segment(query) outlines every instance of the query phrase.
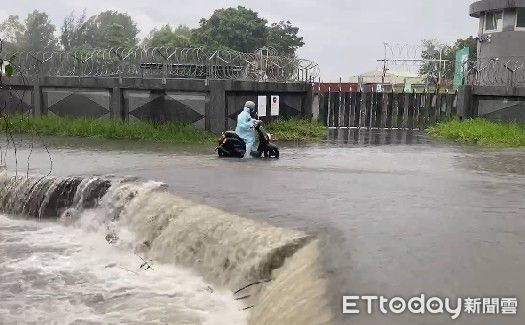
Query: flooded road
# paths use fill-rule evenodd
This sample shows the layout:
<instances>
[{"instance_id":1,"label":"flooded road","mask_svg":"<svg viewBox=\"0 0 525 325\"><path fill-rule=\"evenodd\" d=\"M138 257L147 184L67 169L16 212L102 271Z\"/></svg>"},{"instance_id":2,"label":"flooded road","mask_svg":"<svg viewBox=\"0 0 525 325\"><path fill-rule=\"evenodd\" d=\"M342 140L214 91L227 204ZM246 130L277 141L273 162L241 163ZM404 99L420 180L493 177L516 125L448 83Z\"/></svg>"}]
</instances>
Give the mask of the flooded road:
<instances>
[{"instance_id":1,"label":"flooded road","mask_svg":"<svg viewBox=\"0 0 525 325\"><path fill-rule=\"evenodd\" d=\"M411 297L422 294L444 297L516 297L525 304L525 281L522 274L525 269L525 151L517 149L484 149L431 141L422 134L403 131L372 131L368 132L332 135L335 140L320 144L287 144L283 146L280 160L219 160L209 147L178 147L133 142L81 139L46 138L55 175L101 175L132 176L164 182L177 194L244 216L262 220L277 226L302 230L321 238L324 269L332 287L334 312L341 314L341 295L375 295ZM339 315L348 324L441 324L450 322L449 315L384 315L376 311L373 315ZM525 312L516 316L461 316L456 324L521 324L525 323ZM36 142L29 160L29 174L48 173L51 160L42 146ZM29 151L26 138L18 149L18 173L25 173ZM10 170L14 170L15 160L10 150L6 161Z\"/></svg>"}]
</instances>

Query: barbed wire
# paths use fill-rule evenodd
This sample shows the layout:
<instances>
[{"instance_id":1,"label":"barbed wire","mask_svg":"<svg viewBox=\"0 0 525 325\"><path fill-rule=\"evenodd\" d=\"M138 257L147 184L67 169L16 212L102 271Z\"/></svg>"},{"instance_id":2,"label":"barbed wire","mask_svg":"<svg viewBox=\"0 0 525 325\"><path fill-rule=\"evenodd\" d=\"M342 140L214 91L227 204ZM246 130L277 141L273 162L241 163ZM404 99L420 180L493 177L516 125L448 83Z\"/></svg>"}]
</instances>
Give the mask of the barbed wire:
<instances>
[{"instance_id":1,"label":"barbed wire","mask_svg":"<svg viewBox=\"0 0 525 325\"><path fill-rule=\"evenodd\" d=\"M385 59L390 60L395 60L416 59L421 59L423 51L423 45L421 44L397 43L391 42L384 42L385 52Z\"/></svg>"},{"instance_id":2,"label":"barbed wire","mask_svg":"<svg viewBox=\"0 0 525 325\"><path fill-rule=\"evenodd\" d=\"M503 86L525 86L525 57L493 57L467 61L463 67L464 83L470 85ZM423 44L415 44L384 42L384 60L378 60L378 71L383 66L388 70L397 71L395 70L417 73L423 71L422 67L425 66L427 70L436 72L444 70L443 65L449 66L456 63L443 60L423 60L422 55L424 48ZM443 45L438 42L435 50L440 51Z\"/></svg>"},{"instance_id":3,"label":"barbed wire","mask_svg":"<svg viewBox=\"0 0 525 325\"><path fill-rule=\"evenodd\" d=\"M141 77L164 78L230 79L268 81L311 81L319 76L319 67L315 62L294 57L278 56L272 48L262 49L254 53L246 53L230 50L212 50L204 48L188 48L152 47L150 48L118 48L69 51L25 51L13 53L13 63L20 67L21 73L27 76L68 76L91 77Z\"/></svg>"},{"instance_id":4,"label":"barbed wire","mask_svg":"<svg viewBox=\"0 0 525 325\"><path fill-rule=\"evenodd\" d=\"M464 65L464 69L465 83L469 85L494 86L525 86L525 57L505 57L503 58L484 58L473 61L467 61Z\"/></svg>"},{"instance_id":5,"label":"barbed wire","mask_svg":"<svg viewBox=\"0 0 525 325\"><path fill-rule=\"evenodd\" d=\"M420 81L427 83L432 83L437 81L439 76L444 73L448 64L452 63L443 59L434 59L424 58L424 54L426 46L424 42L416 44L389 42L383 43L384 51L382 59L377 60L376 70L381 71L385 74L394 74L400 77L415 78L421 78ZM436 40L434 40L435 49L438 53L444 49L445 45Z\"/></svg>"}]
</instances>

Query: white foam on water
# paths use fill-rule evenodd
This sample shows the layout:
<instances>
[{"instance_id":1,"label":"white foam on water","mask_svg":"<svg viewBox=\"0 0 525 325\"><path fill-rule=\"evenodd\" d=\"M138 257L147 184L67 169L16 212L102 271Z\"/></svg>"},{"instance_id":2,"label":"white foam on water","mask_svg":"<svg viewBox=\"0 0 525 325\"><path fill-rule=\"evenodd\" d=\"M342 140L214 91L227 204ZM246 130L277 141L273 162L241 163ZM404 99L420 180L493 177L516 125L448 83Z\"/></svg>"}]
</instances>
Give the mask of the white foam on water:
<instances>
[{"instance_id":1,"label":"white foam on water","mask_svg":"<svg viewBox=\"0 0 525 325\"><path fill-rule=\"evenodd\" d=\"M9 218L0 214L0 324L24 323L59 324L95 322L93 323L123 323L220 324L245 324L248 313L241 310L244 306L233 298L232 293L215 288L191 271L172 265L148 262L152 269L139 268L144 262L130 247L133 235L121 229L120 235L126 234L129 238L121 244L108 244L105 238L106 231L89 222L81 221L81 227L64 226L55 222L49 223ZM92 215L87 217L96 220Z\"/></svg>"},{"instance_id":2,"label":"white foam on water","mask_svg":"<svg viewBox=\"0 0 525 325\"><path fill-rule=\"evenodd\" d=\"M197 271L208 281L234 290L250 283L270 279L273 271L283 265L285 259L291 256L311 238L303 232L273 226L269 224L242 217L174 195L158 183L128 183L116 184L109 190L101 204L104 215L111 217L118 216L112 224L119 238L126 238L126 241L145 246L144 253L151 258L161 262L185 266ZM128 235L122 233L122 229L129 229L136 236L136 240L130 240ZM89 216L90 223L96 219ZM83 214L90 212L86 209ZM107 218L103 223L108 224Z\"/></svg>"},{"instance_id":3,"label":"white foam on water","mask_svg":"<svg viewBox=\"0 0 525 325\"><path fill-rule=\"evenodd\" d=\"M59 222L41 223L33 220L2 218L0 224L0 278L5 279L0 285L0 301L6 302L0 307L0 323L121 323L218 324L293 324L309 318L319 324L329 323L331 315L320 309L326 309L324 283L317 281L318 254L315 249L301 250L313 239L307 233L295 230L276 227L264 222L240 216L178 196L161 183L151 181L143 183L132 179L115 179L110 182L96 178L84 179L72 177L64 178L47 177L16 178L0 173L0 183L6 184L0 190L0 206L13 214ZM308 288L317 294L309 294L310 305L296 304L295 299L302 301L306 298L298 296ZM300 251L315 253L293 257ZM248 311L254 311L254 317L248 319ZM243 307L255 307L251 310L243 311ZM274 316L268 317L267 313L273 311Z\"/></svg>"}]
</instances>

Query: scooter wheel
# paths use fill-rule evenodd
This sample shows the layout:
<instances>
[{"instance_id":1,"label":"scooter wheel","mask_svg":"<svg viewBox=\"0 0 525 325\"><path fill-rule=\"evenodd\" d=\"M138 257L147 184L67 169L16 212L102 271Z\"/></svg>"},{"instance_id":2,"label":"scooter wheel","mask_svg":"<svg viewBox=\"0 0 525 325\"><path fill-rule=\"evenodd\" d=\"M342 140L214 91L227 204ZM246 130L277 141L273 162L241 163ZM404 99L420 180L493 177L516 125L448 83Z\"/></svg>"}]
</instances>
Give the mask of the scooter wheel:
<instances>
[{"instance_id":1,"label":"scooter wheel","mask_svg":"<svg viewBox=\"0 0 525 325\"><path fill-rule=\"evenodd\" d=\"M223 150L219 148L217 151L218 151L218 156L220 157L224 157L224 153Z\"/></svg>"},{"instance_id":2,"label":"scooter wheel","mask_svg":"<svg viewBox=\"0 0 525 325\"><path fill-rule=\"evenodd\" d=\"M279 150L277 149L275 149L274 152L275 155L274 155L276 159L279 159Z\"/></svg>"}]
</instances>

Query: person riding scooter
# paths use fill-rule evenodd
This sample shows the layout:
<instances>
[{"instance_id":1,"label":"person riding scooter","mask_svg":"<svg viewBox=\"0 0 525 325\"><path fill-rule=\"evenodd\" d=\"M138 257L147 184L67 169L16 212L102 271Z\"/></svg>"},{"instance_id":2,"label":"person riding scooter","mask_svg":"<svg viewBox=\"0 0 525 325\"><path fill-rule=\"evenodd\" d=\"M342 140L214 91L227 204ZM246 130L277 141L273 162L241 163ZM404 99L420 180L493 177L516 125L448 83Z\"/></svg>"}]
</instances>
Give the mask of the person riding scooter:
<instances>
[{"instance_id":1,"label":"person riding scooter","mask_svg":"<svg viewBox=\"0 0 525 325\"><path fill-rule=\"evenodd\" d=\"M218 145L216 148L219 157L234 157L239 158L250 157L259 158L264 155L265 158L279 158L279 149L272 141L271 134L268 133L263 126L263 122L255 119L257 115L254 102L248 101L242 111L238 116L238 121L236 131L224 131L218 141ZM258 147L254 150L254 144L256 135L259 141Z\"/></svg>"},{"instance_id":2,"label":"person riding scooter","mask_svg":"<svg viewBox=\"0 0 525 325\"><path fill-rule=\"evenodd\" d=\"M238 115L237 120L237 124L235 132L246 144L246 149L245 153L244 158L250 157L255 141L254 124L258 121L253 118L256 114L256 104L252 101L247 101L244 106L243 111Z\"/></svg>"}]
</instances>

